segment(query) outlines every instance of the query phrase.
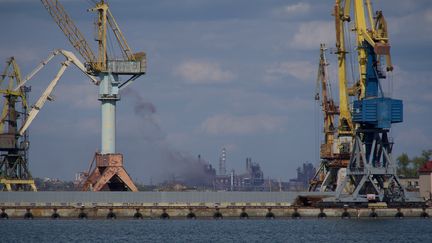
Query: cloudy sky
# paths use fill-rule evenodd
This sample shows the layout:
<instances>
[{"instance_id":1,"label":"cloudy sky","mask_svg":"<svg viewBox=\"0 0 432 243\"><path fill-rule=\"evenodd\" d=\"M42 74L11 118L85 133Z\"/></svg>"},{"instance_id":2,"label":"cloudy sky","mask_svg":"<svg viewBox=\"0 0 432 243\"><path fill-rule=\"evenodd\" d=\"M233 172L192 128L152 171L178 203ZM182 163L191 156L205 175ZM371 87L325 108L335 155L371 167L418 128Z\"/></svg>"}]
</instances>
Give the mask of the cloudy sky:
<instances>
[{"instance_id":1,"label":"cloudy sky","mask_svg":"<svg viewBox=\"0 0 432 243\"><path fill-rule=\"evenodd\" d=\"M261 164L266 176L284 180L294 177L296 167L307 161L317 164L320 133L320 107L313 101L320 42L326 43L330 48L334 47L334 33L331 12L334 1L280 0L110 0L111 9L133 50L147 52L149 72L132 84L118 105L117 134L117 151L124 153L126 168L135 180L141 182L158 181L161 175L176 174L168 160L174 156L195 157L200 154L216 167L221 148L227 147L227 167L238 172L244 171L245 158L250 157ZM374 9L382 9L388 21L395 72L390 75L392 82L385 83L385 90L394 97L403 99L405 106L405 122L394 126L392 133L395 142L394 155L404 152L417 156L423 149L432 149L431 107L432 103L432 3L428 0L375 0ZM100 113L96 87L73 66L68 69L55 91L56 100L47 104L30 127L31 144L30 166L34 176L73 179L75 172L86 170L93 154L100 146ZM24 75L28 73L55 48L73 50L60 30L39 1L29 0L0 0L0 60L15 55ZM90 0L62 1L62 3L90 42L94 45L93 14L85 11L92 6ZM32 90L31 97L35 100L57 71L62 58L58 58L31 81ZM335 56L329 53L330 73L335 94L337 90L335 64Z\"/></svg>"}]
</instances>

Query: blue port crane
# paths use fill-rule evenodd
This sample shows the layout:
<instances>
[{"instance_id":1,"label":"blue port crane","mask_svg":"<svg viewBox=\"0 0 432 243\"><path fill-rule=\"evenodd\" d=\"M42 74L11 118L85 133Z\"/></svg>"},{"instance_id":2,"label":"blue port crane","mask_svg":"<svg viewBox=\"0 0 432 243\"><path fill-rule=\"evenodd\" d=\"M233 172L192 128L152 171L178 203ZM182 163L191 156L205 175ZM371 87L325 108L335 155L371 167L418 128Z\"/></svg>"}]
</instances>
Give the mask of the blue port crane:
<instances>
[{"instance_id":1,"label":"blue port crane","mask_svg":"<svg viewBox=\"0 0 432 243\"><path fill-rule=\"evenodd\" d=\"M392 124L403 122L403 104L402 100L386 97L381 85L382 80L386 78L386 73L393 70L390 53L390 47L386 21L381 10L373 13L371 0L336 0L341 7L338 14L343 22L354 21L353 30L356 36L356 41L359 79L347 92L356 97L352 105L351 115L354 128L351 154L345 177L338 186L334 200L341 202L382 202L391 203L406 202L412 200L407 195L396 173L396 165L392 157L393 141L388 137ZM382 67L386 64L386 70Z\"/></svg>"}]
</instances>

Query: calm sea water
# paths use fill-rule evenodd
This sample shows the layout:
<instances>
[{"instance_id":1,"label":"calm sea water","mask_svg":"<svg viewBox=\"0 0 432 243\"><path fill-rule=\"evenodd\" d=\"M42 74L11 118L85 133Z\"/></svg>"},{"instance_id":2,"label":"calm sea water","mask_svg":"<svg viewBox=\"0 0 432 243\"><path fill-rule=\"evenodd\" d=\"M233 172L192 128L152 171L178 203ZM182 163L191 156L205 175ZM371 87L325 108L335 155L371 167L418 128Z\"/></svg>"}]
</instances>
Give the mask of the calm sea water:
<instances>
[{"instance_id":1,"label":"calm sea water","mask_svg":"<svg viewBox=\"0 0 432 243\"><path fill-rule=\"evenodd\" d=\"M432 219L352 219L348 220L336 219L264 220L233 220L226 219L222 220L6 220L0 221L0 242L383 242L432 242Z\"/></svg>"}]
</instances>

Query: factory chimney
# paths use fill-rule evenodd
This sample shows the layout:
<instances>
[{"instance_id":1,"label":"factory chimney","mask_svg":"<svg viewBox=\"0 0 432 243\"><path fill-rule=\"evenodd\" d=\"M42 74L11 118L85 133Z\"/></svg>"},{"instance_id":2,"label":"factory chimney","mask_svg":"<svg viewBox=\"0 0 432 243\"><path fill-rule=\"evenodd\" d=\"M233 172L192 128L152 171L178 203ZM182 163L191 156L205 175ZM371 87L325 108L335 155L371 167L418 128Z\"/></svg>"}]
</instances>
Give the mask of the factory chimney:
<instances>
[{"instance_id":1,"label":"factory chimney","mask_svg":"<svg viewBox=\"0 0 432 243\"><path fill-rule=\"evenodd\" d=\"M222 148L221 154L219 160L219 174L222 175L226 175L226 149L224 148Z\"/></svg>"}]
</instances>

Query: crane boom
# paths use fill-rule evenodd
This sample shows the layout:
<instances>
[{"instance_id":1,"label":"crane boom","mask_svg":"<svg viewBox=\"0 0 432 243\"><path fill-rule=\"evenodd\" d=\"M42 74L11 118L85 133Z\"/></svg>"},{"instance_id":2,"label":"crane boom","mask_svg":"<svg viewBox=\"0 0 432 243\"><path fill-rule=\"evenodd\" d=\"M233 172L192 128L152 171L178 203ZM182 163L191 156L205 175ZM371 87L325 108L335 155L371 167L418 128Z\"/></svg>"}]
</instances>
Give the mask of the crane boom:
<instances>
[{"instance_id":1,"label":"crane boom","mask_svg":"<svg viewBox=\"0 0 432 243\"><path fill-rule=\"evenodd\" d=\"M30 80L40 71L56 56L60 54L64 56L66 58L87 76L88 76L95 85L96 85L100 82L94 76L88 73L86 68L85 67L73 53L65 50L58 49L49 54L49 56L38 64L38 66L34 69L22 80L18 86L14 88L14 91L16 91L26 84L29 80Z\"/></svg>"},{"instance_id":2,"label":"crane boom","mask_svg":"<svg viewBox=\"0 0 432 243\"><path fill-rule=\"evenodd\" d=\"M42 3L48 11L49 13L68 39L72 46L77 50L87 63L93 63L97 61L96 56L93 52L83 35L75 25L71 18L68 15L61 4L56 0L41 0Z\"/></svg>"},{"instance_id":3,"label":"crane boom","mask_svg":"<svg viewBox=\"0 0 432 243\"><path fill-rule=\"evenodd\" d=\"M351 115L349 107L349 102L347 85L346 68L346 55L347 53L345 45L345 41L344 22L349 21L349 17L345 13L344 9L346 9L350 1L345 2L345 5L343 5L342 0L336 0L334 11L336 34L336 44L338 59L338 67L339 89L339 110L340 110L338 131L339 135L346 135L351 136L353 132L353 128Z\"/></svg>"},{"instance_id":4,"label":"crane boom","mask_svg":"<svg viewBox=\"0 0 432 243\"><path fill-rule=\"evenodd\" d=\"M19 131L19 135L23 135L27 129L44 105L46 101L50 99L50 96L67 67L71 64L73 64L92 80L93 84L98 84L98 80L87 72L85 67L77 58L73 53L68 51L59 49L54 51L43 61L27 76L25 80L18 85L14 90L18 90L24 85L35 75L58 54L62 55L66 58L54 79L50 83L42 95L35 104L32 108L22 126Z\"/></svg>"},{"instance_id":5,"label":"crane boom","mask_svg":"<svg viewBox=\"0 0 432 243\"><path fill-rule=\"evenodd\" d=\"M70 61L66 60L67 61L63 62L61 67L54 79L51 82L45 90L41 97L38 100L29 113L27 118L22 126L19 131L19 135L22 136L25 132L44 105L46 101L50 99L49 97L56 86L59 80L68 66L70 65Z\"/></svg>"}]
</instances>

